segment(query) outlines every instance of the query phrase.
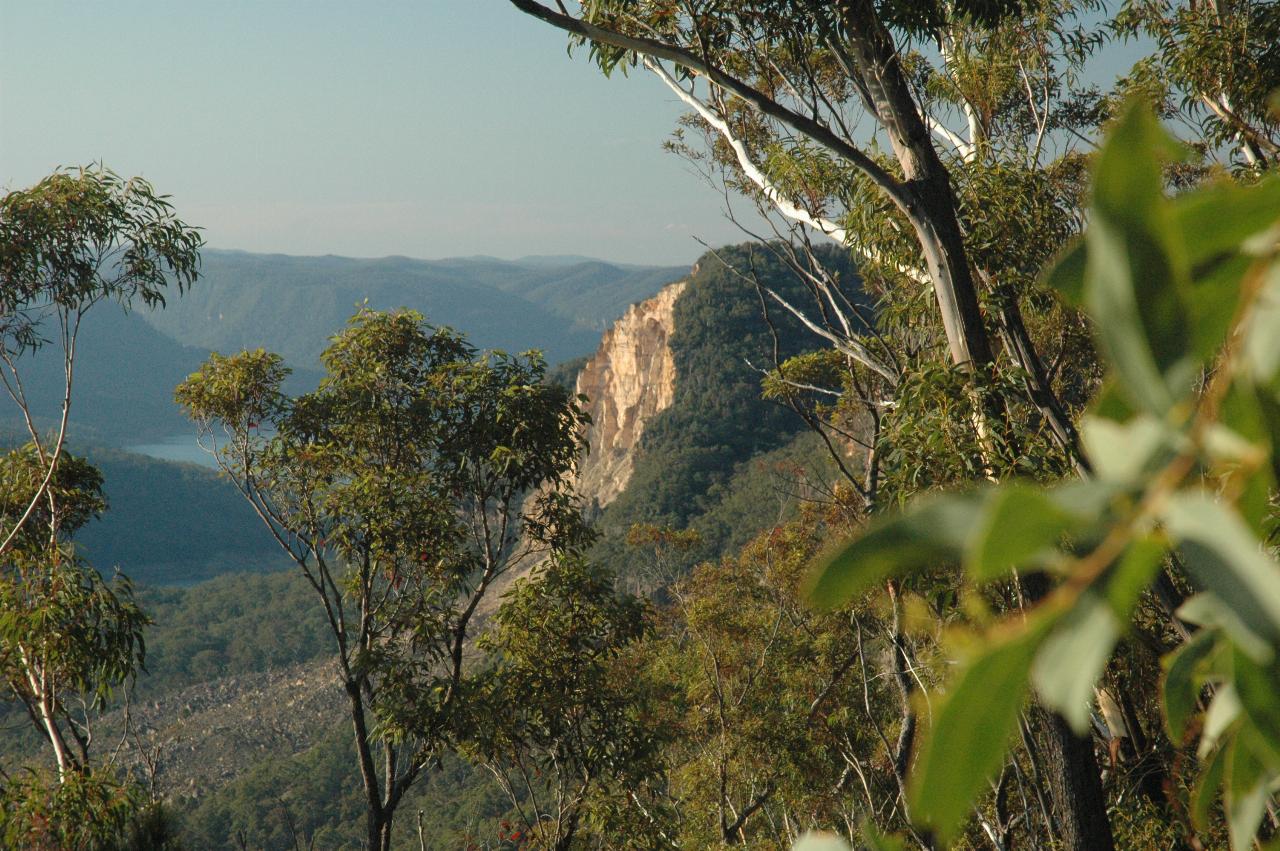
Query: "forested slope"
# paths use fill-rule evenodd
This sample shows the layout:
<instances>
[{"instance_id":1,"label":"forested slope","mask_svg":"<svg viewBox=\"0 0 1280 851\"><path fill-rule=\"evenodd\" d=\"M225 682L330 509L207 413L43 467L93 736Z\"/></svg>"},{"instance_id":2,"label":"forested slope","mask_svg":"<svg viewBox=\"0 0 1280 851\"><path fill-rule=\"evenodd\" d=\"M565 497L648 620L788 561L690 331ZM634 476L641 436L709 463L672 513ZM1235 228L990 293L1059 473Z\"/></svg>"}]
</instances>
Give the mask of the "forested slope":
<instances>
[{"instance_id":1,"label":"forested slope","mask_svg":"<svg viewBox=\"0 0 1280 851\"><path fill-rule=\"evenodd\" d=\"M755 287L746 270L752 269L761 282L796 302L805 284L764 247L746 244L703 255L675 307L675 328L671 341L676 377L672 404L647 426L637 448L634 473L626 489L598 520L602 538L594 553L625 574L639 556L629 552L624 539L635 522L697 531L703 542L688 554L688 562L716 558L749 540L761 529L777 522L794 500L793 482L805 475L826 476L824 452L815 452L800 417L782 405L762 398L760 370L773 368L776 330L780 359L814 348L816 340L775 304L770 311L773 332L763 316ZM845 257L824 251L824 261L841 274L842 284L850 298L861 299L857 276ZM785 447L801 439L805 451L788 452ZM734 499L743 490L757 493L752 499Z\"/></svg>"},{"instance_id":2,"label":"forested slope","mask_svg":"<svg viewBox=\"0 0 1280 851\"><path fill-rule=\"evenodd\" d=\"M89 446L84 453L102 471L109 508L99 519L87 525L77 539L91 563L108 572L117 566L138 583L146 585L188 584L229 572L265 570L285 565L287 561L257 516L232 485L212 470L190 464L167 462L100 446Z\"/></svg>"}]
</instances>

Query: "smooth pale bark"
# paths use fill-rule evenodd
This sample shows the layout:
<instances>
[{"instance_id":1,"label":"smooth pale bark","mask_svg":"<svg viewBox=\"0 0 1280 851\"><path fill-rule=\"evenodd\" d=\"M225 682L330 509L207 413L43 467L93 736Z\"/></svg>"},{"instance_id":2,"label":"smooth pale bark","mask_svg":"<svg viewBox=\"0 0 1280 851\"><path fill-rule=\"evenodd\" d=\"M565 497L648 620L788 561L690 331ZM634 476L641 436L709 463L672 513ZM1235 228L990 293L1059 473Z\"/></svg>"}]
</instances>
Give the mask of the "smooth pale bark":
<instances>
[{"instance_id":1,"label":"smooth pale bark","mask_svg":"<svg viewBox=\"0 0 1280 851\"><path fill-rule=\"evenodd\" d=\"M937 301L954 364L984 370L993 364L993 356L980 311L976 289L956 211L958 207L947 170L932 143L931 134L916 106L912 91L898 61L895 46L870 0L844 0L836 5L845 27L844 37L849 56L880 126L884 129L901 168L911 202L905 212L917 236Z\"/></svg>"},{"instance_id":2,"label":"smooth pale bark","mask_svg":"<svg viewBox=\"0 0 1280 851\"><path fill-rule=\"evenodd\" d=\"M948 172L938 155L899 64L892 39L880 21L870 0L843 0L837 5L844 21L851 56L908 181L920 199L919 217L930 226L917 228L944 319L960 326L947 329L954 361L959 363L961 343L975 367L990 364L992 356L956 214L957 207ZM1046 750L1049 783L1065 846L1073 851L1110 851L1114 846L1099 770L1090 741L1076 736L1060 715L1047 713L1042 742Z\"/></svg>"},{"instance_id":3,"label":"smooth pale bark","mask_svg":"<svg viewBox=\"0 0 1280 851\"><path fill-rule=\"evenodd\" d=\"M674 93L697 113L729 145L744 176L759 188L764 196L782 216L803 224L851 250L865 261L881 265L885 259L874 247L854 242L848 231L829 218L816 215L787 198L768 179L750 156L745 145L733 132L728 123L704 102L682 86L656 61L646 57L644 64ZM1052 388L1047 372L1026 328L1016 301L1011 301L1001 309L999 319L1000 333L1007 352L1024 372L1027 395L1050 426L1050 434L1056 445L1071 458L1082 474L1088 474L1091 468L1080 450L1079 436L1074 424ZM892 381L896 380L877 359L871 358L864 350L850 351L827 333L818 331L842 351ZM935 134L944 131L946 137L967 157L976 154L976 148L925 115L925 123ZM921 268L895 265L895 271L921 284L932 283L929 274ZM784 303L784 307L812 329L816 326L792 306Z\"/></svg>"}]
</instances>

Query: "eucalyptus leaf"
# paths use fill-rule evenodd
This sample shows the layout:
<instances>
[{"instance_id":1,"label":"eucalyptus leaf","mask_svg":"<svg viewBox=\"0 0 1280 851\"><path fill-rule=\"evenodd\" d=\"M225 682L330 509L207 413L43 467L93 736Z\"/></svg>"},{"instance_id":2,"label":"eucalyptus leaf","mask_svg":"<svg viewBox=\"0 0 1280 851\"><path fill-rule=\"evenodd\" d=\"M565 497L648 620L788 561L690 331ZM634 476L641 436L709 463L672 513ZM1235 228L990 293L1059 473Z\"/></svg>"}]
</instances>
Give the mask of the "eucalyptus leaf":
<instances>
[{"instance_id":1,"label":"eucalyptus leaf","mask_svg":"<svg viewBox=\"0 0 1280 851\"><path fill-rule=\"evenodd\" d=\"M1190 340L1194 345L1194 352L1203 361L1210 361L1216 357L1227 340L1238 312L1240 283L1255 260L1247 255L1233 253L1217 257L1196 270L1186 291L1186 308L1195 319L1190 328Z\"/></svg>"},{"instance_id":2,"label":"eucalyptus leaf","mask_svg":"<svg viewBox=\"0 0 1280 851\"><path fill-rule=\"evenodd\" d=\"M1232 851L1247 851L1251 848L1259 826L1262 821L1270 795L1268 770L1257 752L1261 744L1256 741L1257 735L1245 726L1231 743L1228 758L1227 816Z\"/></svg>"},{"instance_id":3,"label":"eucalyptus leaf","mask_svg":"<svg viewBox=\"0 0 1280 851\"><path fill-rule=\"evenodd\" d=\"M1102 672L1121 631L1121 623L1104 597L1089 589L1081 595L1069 612L1062 616L1041 646L1031 670L1031 678L1037 692L1045 704L1061 713L1078 735L1088 731L1093 698L1094 686Z\"/></svg>"},{"instance_id":4,"label":"eucalyptus leaf","mask_svg":"<svg viewBox=\"0 0 1280 851\"><path fill-rule=\"evenodd\" d=\"M1198 749L1198 755L1202 760L1214 748L1240 716L1242 710L1239 698L1232 683L1224 683L1217 688L1205 714L1204 724Z\"/></svg>"},{"instance_id":5,"label":"eucalyptus leaf","mask_svg":"<svg viewBox=\"0 0 1280 851\"><path fill-rule=\"evenodd\" d=\"M1261 288L1256 296L1244 325L1244 341L1242 347L1242 360L1256 383L1270 384L1280 370L1280 261L1273 261L1267 270Z\"/></svg>"},{"instance_id":6,"label":"eucalyptus leaf","mask_svg":"<svg viewBox=\"0 0 1280 851\"><path fill-rule=\"evenodd\" d=\"M1179 147L1145 107L1134 103L1116 123L1099 154L1095 174L1091 225L1086 234L1088 253L1085 280L1085 303L1095 323L1099 340L1129 398L1140 407L1162 416L1182 394L1167 374L1182 372L1194 331L1185 302L1188 295L1188 265L1163 192L1162 159L1180 156Z\"/></svg>"},{"instance_id":7,"label":"eucalyptus leaf","mask_svg":"<svg viewBox=\"0 0 1280 851\"><path fill-rule=\"evenodd\" d=\"M1083 239L1076 239L1049 266L1041 276L1041 285L1056 292L1069 304L1076 307L1082 307L1084 299L1084 284L1087 259L1087 249Z\"/></svg>"},{"instance_id":8,"label":"eucalyptus leaf","mask_svg":"<svg viewBox=\"0 0 1280 851\"><path fill-rule=\"evenodd\" d=\"M833 608L890 577L959 561L970 533L980 520L983 504L981 494L941 496L922 501L903 512L872 523L867 530L851 541L836 548L819 560L810 580L809 595L814 604L823 608Z\"/></svg>"},{"instance_id":9,"label":"eucalyptus leaf","mask_svg":"<svg viewBox=\"0 0 1280 851\"><path fill-rule=\"evenodd\" d=\"M1233 670L1235 687L1244 713L1259 733L1258 742L1267 750L1272 766L1280 766L1280 704L1276 701L1280 692L1280 676L1275 663L1266 666L1258 665L1248 656L1237 649L1233 659Z\"/></svg>"},{"instance_id":10,"label":"eucalyptus leaf","mask_svg":"<svg viewBox=\"0 0 1280 851\"><path fill-rule=\"evenodd\" d=\"M1097 474L1101 478L1127 484L1138 481L1145 472L1155 468L1171 455L1180 436L1164 421L1148 414L1139 414L1123 423L1095 416L1086 416L1082 424L1081 435L1087 453L1093 464Z\"/></svg>"},{"instance_id":11,"label":"eucalyptus leaf","mask_svg":"<svg viewBox=\"0 0 1280 851\"><path fill-rule=\"evenodd\" d=\"M1119 560L1108 570L1104 584L1104 595L1113 612L1124 624L1129 621L1141 595L1161 568L1167 552L1166 542L1154 536L1147 536L1131 542Z\"/></svg>"},{"instance_id":12,"label":"eucalyptus leaf","mask_svg":"<svg viewBox=\"0 0 1280 851\"><path fill-rule=\"evenodd\" d=\"M1264 660L1270 658L1273 652L1269 641L1250 627L1233 608L1212 593L1202 592L1191 597L1178 608L1177 615L1182 620L1202 627L1220 629L1228 635L1233 643L1246 651L1252 658Z\"/></svg>"},{"instance_id":13,"label":"eucalyptus leaf","mask_svg":"<svg viewBox=\"0 0 1280 851\"><path fill-rule=\"evenodd\" d=\"M1135 296L1134 268L1159 265L1159 250L1148 241L1138 245L1119 227L1099 218L1089 230L1089 269L1086 279L1086 305L1094 319L1098 338L1128 399L1140 409L1162 416L1174 405L1175 397L1163 375L1164 369L1173 364L1170 358L1159 359L1153 351L1152 342L1143 321L1143 308ZM1151 319L1157 326L1158 340L1165 341L1187 336L1186 319L1171 308L1154 312Z\"/></svg>"},{"instance_id":14,"label":"eucalyptus leaf","mask_svg":"<svg viewBox=\"0 0 1280 851\"><path fill-rule=\"evenodd\" d=\"M1252 633L1265 638L1271 646L1269 652L1257 658L1260 663L1268 661L1280 639L1280 566L1264 552L1258 540L1237 513L1210 495L1200 491L1188 491L1171 495L1161 515L1169 531L1180 540L1186 570L1199 585L1212 593L1235 612L1242 624Z\"/></svg>"},{"instance_id":15,"label":"eucalyptus leaf","mask_svg":"<svg viewBox=\"0 0 1280 851\"><path fill-rule=\"evenodd\" d=\"M1205 831L1211 827L1211 812L1217 799L1225 772L1227 748L1218 748L1204 760L1204 766L1197 780L1192 793L1191 806L1192 823L1198 830Z\"/></svg>"},{"instance_id":16,"label":"eucalyptus leaf","mask_svg":"<svg viewBox=\"0 0 1280 851\"><path fill-rule=\"evenodd\" d=\"M1162 693L1165 713L1165 719L1171 740L1175 743L1183 742L1187 732L1189 722L1196 712L1202 686L1204 662L1215 649L1218 636L1217 630L1203 629L1195 633L1191 638L1163 660L1164 678Z\"/></svg>"},{"instance_id":17,"label":"eucalyptus leaf","mask_svg":"<svg viewBox=\"0 0 1280 851\"><path fill-rule=\"evenodd\" d=\"M1037 554L1054 547L1066 533L1081 525L1081 519L1063 510L1038 489L1016 485L1001 488L995 492L966 548L965 567L975 580L982 581L1001 577Z\"/></svg>"},{"instance_id":18,"label":"eucalyptus leaf","mask_svg":"<svg viewBox=\"0 0 1280 851\"><path fill-rule=\"evenodd\" d=\"M902 839L882 833L871 822L864 824L863 833L863 841L867 851L904 851L906 845Z\"/></svg>"},{"instance_id":19,"label":"eucalyptus leaf","mask_svg":"<svg viewBox=\"0 0 1280 851\"><path fill-rule=\"evenodd\" d=\"M1252 236L1275 226L1280 219L1280 178L1273 175L1252 186L1243 186L1236 182L1224 180L1209 186L1203 186L1176 199L1171 206L1172 216L1193 265L1199 265L1223 253L1234 252Z\"/></svg>"},{"instance_id":20,"label":"eucalyptus leaf","mask_svg":"<svg viewBox=\"0 0 1280 851\"><path fill-rule=\"evenodd\" d=\"M1230 464L1236 476L1244 476L1237 503L1242 516L1255 535L1264 537L1272 517L1271 494L1277 490L1280 479L1280 459L1274 451L1274 435L1280 432L1280 420L1274 417L1280 413L1265 391L1258 388L1248 378L1238 377L1231 385L1219 406L1220 421L1207 434L1207 448L1217 461ZM1215 436L1216 429L1227 429L1235 437L1229 445L1237 447L1233 457L1229 456ZM1236 441L1244 441L1241 447Z\"/></svg>"},{"instance_id":21,"label":"eucalyptus leaf","mask_svg":"<svg viewBox=\"0 0 1280 851\"><path fill-rule=\"evenodd\" d=\"M1044 629L1026 630L987 648L966 665L950 686L945 703L936 711L933 725L913 776L912 803L914 817L934 826L944 841L951 839L970 812L971 804L1003 763L1005 752L1026 698L1031 665Z\"/></svg>"}]
</instances>

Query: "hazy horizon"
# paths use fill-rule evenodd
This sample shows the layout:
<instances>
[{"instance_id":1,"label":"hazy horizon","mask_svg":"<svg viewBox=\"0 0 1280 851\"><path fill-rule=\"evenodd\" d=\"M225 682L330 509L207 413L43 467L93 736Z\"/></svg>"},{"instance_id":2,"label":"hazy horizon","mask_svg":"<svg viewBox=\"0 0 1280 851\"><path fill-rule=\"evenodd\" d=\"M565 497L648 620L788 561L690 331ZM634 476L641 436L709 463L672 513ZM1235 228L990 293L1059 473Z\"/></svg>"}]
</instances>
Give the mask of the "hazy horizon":
<instances>
[{"instance_id":1,"label":"hazy horizon","mask_svg":"<svg viewBox=\"0 0 1280 851\"><path fill-rule=\"evenodd\" d=\"M634 265L690 264L704 250L695 237L717 245L746 238L721 215L724 199L661 147L684 109L659 81L642 74L605 80L580 51L569 59L563 35L523 15L504 0L433 0L429 3L391 2L368 7L334 2L229 2L213 6L130 0L109 4L0 2L0 185L9 190L32 184L59 166L100 161L122 175L142 175L168 195L185 221L203 228L211 245L260 253L428 258L578 254Z\"/></svg>"},{"instance_id":2,"label":"hazy horizon","mask_svg":"<svg viewBox=\"0 0 1280 851\"><path fill-rule=\"evenodd\" d=\"M295 258L330 258L366 261L366 260L404 259L417 262L436 263L450 261L470 261L489 260L515 264L525 261L564 261L565 265L581 262L599 262L622 267L631 266L659 267L692 265L692 260L688 263L677 262L667 263L636 263L605 256L565 252L537 253L505 256L488 252L434 256L423 256L398 253L365 255L333 252L305 253L251 250L233 246L206 244L201 250L211 252L240 253L267 256L281 256ZM706 248L699 246L699 256L706 252ZM747 241L743 238L736 241Z\"/></svg>"}]
</instances>

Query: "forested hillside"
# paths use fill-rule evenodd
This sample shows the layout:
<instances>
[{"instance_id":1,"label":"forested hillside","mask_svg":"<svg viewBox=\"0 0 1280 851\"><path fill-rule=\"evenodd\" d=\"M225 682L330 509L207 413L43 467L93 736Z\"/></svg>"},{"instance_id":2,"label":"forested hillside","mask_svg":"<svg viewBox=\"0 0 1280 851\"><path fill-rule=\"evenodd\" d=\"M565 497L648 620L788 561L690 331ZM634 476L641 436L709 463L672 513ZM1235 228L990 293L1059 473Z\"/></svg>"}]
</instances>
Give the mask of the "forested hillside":
<instances>
[{"instance_id":1,"label":"forested hillside","mask_svg":"<svg viewBox=\"0 0 1280 851\"><path fill-rule=\"evenodd\" d=\"M182 433L190 429L171 399L173 387L195 369L211 349L232 350L261 344L281 351L295 370L290 387L312 386L317 380L315 356L361 300L382 307L418 306L435 322L466 331L477 345L516 351L540 347L551 364L593 349L601 330L631 303L644 298L685 272L682 268L617 266L585 258L509 261L486 258L427 261L393 258L361 261L335 257L305 258L208 251L202 254L202 286L162 309L125 311L107 303L85 317L78 338L77 392L72 414L77 439L121 448ZM55 354L35 354L24 367L31 409L46 426L55 420L62 400L62 362ZM19 412L5 410L6 423L20 426ZM294 321L281 324L272 317L290 315Z\"/></svg>"},{"instance_id":2,"label":"forested hillside","mask_svg":"<svg viewBox=\"0 0 1280 851\"><path fill-rule=\"evenodd\" d=\"M232 485L213 470L184 463L171 463L96 445L83 449L90 461L102 471L108 508L99 519L86 526L77 540L89 561L107 571L119 568L143 585L186 585L226 573L271 570L288 564L262 523Z\"/></svg>"},{"instance_id":3,"label":"forested hillside","mask_svg":"<svg viewBox=\"0 0 1280 851\"><path fill-rule=\"evenodd\" d=\"M757 282L796 302L803 299L807 283L766 247L750 244L723 248L700 258L676 304L671 345L676 377L672 404L647 426L635 451L635 470L622 495L605 510L598 523L603 537L594 552L625 576L645 557L625 543L630 529L635 523L697 532L701 542L683 555L682 568L707 559L716 559L741 547L757 532L787 517L807 476L830 482L829 460L810 434L803 439L804 451L784 451L805 429L804 423L781 402L762 398L763 376L776 363L810 350L814 343L794 317L775 306L766 322L755 287ZM837 252L822 252L850 300L865 301L856 272ZM743 490L754 491L748 499L741 496Z\"/></svg>"},{"instance_id":4,"label":"forested hillside","mask_svg":"<svg viewBox=\"0 0 1280 851\"><path fill-rule=\"evenodd\" d=\"M84 319L78 340L77 391L71 414L77 439L123 446L173 434L185 428L180 412L172 402L172 386L200 363L206 352L178 342L150 326L137 311L127 313L113 304L105 304ZM38 352L24 363L24 382L33 412L45 427L55 422L62 402L64 364L56 352ZM4 410L4 423L16 430L21 428L21 414L15 407Z\"/></svg>"}]
</instances>

